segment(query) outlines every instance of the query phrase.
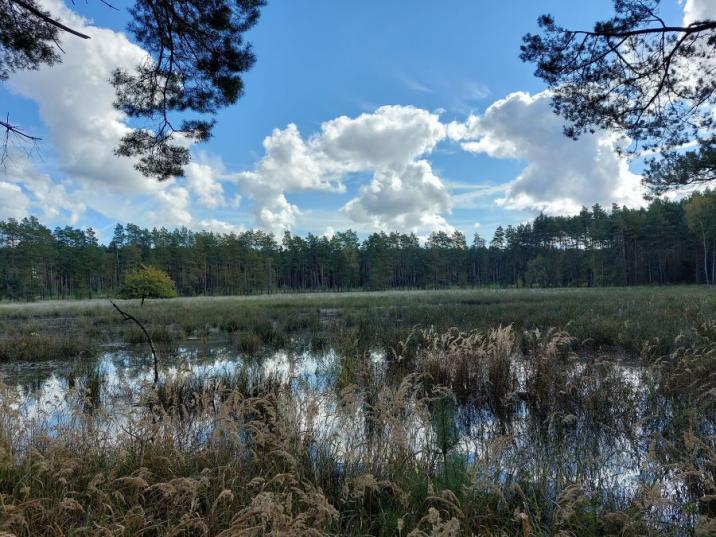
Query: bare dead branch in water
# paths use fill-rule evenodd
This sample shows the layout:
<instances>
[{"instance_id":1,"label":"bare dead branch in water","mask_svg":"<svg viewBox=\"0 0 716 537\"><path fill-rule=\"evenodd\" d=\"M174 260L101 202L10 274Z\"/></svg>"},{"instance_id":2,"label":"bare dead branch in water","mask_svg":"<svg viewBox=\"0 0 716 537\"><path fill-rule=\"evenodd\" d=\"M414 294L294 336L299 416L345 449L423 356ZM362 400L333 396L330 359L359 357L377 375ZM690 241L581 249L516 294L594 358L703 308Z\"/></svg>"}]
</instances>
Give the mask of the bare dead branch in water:
<instances>
[{"instance_id":1,"label":"bare dead branch in water","mask_svg":"<svg viewBox=\"0 0 716 537\"><path fill-rule=\"evenodd\" d=\"M154 385L156 386L159 380L158 363L158 356L150 335L142 323L135 317L122 310L111 300L109 301L113 306L122 316L124 321L132 321L140 327L148 342L153 356L154 364Z\"/></svg>"}]
</instances>

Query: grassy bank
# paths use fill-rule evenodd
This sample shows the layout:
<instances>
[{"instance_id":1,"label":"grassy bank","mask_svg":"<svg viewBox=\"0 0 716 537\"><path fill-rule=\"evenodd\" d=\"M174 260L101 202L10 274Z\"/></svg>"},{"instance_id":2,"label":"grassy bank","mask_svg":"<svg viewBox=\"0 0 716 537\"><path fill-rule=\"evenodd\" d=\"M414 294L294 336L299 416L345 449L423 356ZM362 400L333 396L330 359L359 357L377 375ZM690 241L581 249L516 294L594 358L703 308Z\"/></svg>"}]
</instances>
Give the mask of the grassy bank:
<instances>
[{"instance_id":1,"label":"grassy bank","mask_svg":"<svg viewBox=\"0 0 716 537\"><path fill-rule=\"evenodd\" d=\"M375 347L391 350L417 325L443 331L455 326L462 331L512 325L517 331L554 328L569 331L580 349L592 351L608 350L639 354L647 347L653 351L668 352L676 336L691 338L696 326L711 318L716 310L716 291L705 287L650 287L644 288L570 289L542 290L537 289L420 291L270 295L243 297L185 298L148 302L140 309L138 301L119 301L122 307L132 312L146 324L156 339L172 344L188 337L207 337L218 333L244 350L252 350L265 345L276 348L296 344ZM5 346L12 349L18 341L32 344L29 332L54 337L71 335L75 344L70 354L88 352L94 343L121 340L139 343L141 335L135 326L125 323L106 300L0 304L0 339L11 340ZM6 353L0 359L13 360L13 355ZM26 359L29 352L25 352L14 359Z\"/></svg>"}]
</instances>

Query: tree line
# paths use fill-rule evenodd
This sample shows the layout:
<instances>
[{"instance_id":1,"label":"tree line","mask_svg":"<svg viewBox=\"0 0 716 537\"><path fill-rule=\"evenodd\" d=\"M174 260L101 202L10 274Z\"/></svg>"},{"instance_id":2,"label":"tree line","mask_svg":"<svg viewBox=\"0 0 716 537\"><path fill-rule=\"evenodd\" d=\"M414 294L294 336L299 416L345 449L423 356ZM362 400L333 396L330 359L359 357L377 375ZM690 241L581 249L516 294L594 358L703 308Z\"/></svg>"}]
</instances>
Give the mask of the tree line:
<instances>
[{"instance_id":1,"label":"tree line","mask_svg":"<svg viewBox=\"0 0 716 537\"><path fill-rule=\"evenodd\" d=\"M375 232L363 240L352 230L336 233L331 237L312 235L302 237L286 232L282 238L257 230L224 234L176 229L145 229L133 224L116 225L111 242L102 245L91 228L83 230L67 226L51 230L32 217L0 221L0 300L51 299L116 295L127 276L143 266L154 266L168 273L176 284L177 293L184 296L249 294L307 290L406 289L481 286L602 286L672 284L713 284L716 280L716 192L705 191L680 201L655 199L646 208L632 209L613 205L609 211L597 205L574 216L549 216L542 214L529 223L498 228L489 243L476 233L469 242L462 232L433 232L423 244L415 234Z\"/></svg>"}]
</instances>

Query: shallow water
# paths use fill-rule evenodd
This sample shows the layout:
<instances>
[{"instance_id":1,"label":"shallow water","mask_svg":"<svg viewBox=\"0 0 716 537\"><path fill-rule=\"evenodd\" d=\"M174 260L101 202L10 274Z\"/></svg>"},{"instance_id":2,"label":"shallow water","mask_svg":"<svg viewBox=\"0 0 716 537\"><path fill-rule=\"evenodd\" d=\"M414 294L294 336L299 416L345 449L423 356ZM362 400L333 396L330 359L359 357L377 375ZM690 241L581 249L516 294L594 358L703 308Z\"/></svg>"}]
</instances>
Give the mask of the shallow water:
<instances>
[{"instance_id":1,"label":"shallow water","mask_svg":"<svg viewBox=\"0 0 716 537\"><path fill-rule=\"evenodd\" d=\"M16 396L15 407L23 419L34 419L41 416L53 423L61 423L73 410L87 376L97 375L101 380L100 399L104 410L110 414L117 414L135 401L142 390L153 384L153 360L141 346L117 346L107 347L97 358L79 361L19 362L0 364L0 378L8 390L4 396ZM163 380L183 376L194 376L206 379L221 378L241 370L248 370L257 378L272 377L286 383L301 381L317 389L325 379L325 369L318 366L330 364L336 358L334 353L313 354L308 352L296 353L277 351L260 356L244 356L223 345L190 341L176 349L170 356L161 360L160 373Z\"/></svg>"},{"instance_id":2,"label":"shallow water","mask_svg":"<svg viewBox=\"0 0 716 537\"><path fill-rule=\"evenodd\" d=\"M648 439L654 428L644 423L646 401L642 384L645 372L634 366L611 364L608 370L618 383L634 394L636 402L632 414L623 419L596 423L589 412L542 417L535 416L526 402L518 401L508 420L500 419L485 408L458 406L454 416L458 437L452 453L463 458L476 477L506 485L525 480L542 484L556 494L568 484L578 484L606 503L621 504L645 487L658 486L665 497L680 497L683 488L668 471L649 458ZM40 424L46 433L52 435L54 429L70 425L87 402L81 395L92 378L101 379L93 408L95 433L111 440L142 410L137 403L142 391L152 384L153 364L144 347L113 346L105 348L96 360L80 362L13 363L0 365L0 378L6 386L2 398L10 399L19 419L31 424ZM250 379L274 379L289 387L298 413L305 412L304 425L317 443L329 444L338 457L356 448L356 443L369 437L366 405L360 403L347 409L340 403L335 381L341 358L333 349L322 352L271 351L259 356L244 356L224 344L189 341L161 363L161 378L196 377L208 382L245 371ZM430 419L406 411L405 429L416 454L435 442L436 436ZM369 356L376 389L386 382L388 364L383 353L375 352ZM193 424L193 438L206 438L211 432L212 420L199 420ZM518 360L513 365L520 390L524 390L527 376L526 364ZM678 511L666 506L655 518L668 519L680 518ZM577 362L572 365L576 375L586 367L585 363Z\"/></svg>"}]
</instances>

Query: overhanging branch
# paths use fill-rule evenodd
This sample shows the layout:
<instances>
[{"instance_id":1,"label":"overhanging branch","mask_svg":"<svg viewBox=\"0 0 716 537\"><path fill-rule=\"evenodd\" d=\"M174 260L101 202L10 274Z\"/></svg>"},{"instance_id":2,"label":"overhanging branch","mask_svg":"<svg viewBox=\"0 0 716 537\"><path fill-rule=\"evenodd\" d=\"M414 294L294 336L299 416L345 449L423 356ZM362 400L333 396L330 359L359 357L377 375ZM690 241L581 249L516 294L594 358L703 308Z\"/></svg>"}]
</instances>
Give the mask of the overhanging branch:
<instances>
[{"instance_id":1,"label":"overhanging branch","mask_svg":"<svg viewBox=\"0 0 716 537\"><path fill-rule=\"evenodd\" d=\"M15 125L13 125L7 121L0 120L0 127L6 131L6 135L13 134L25 139L29 141L40 141L43 140L39 137L33 136L24 132Z\"/></svg>"},{"instance_id":2,"label":"overhanging branch","mask_svg":"<svg viewBox=\"0 0 716 537\"><path fill-rule=\"evenodd\" d=\"M50 17L30 4L22 0L8 0L11 2L30 12L31 13L49 24L54 26L66 32L81 38L84 39L90 39L90 36L89 36L71 28L56 20Z\"/></svg>"},{"instance_id":3,"label":"overhanging branch","mask_svg":"<svg viewBox=\"0 0 716 537\"><path fill-rule=\"evenodd\" d=\"M614 37L616 38L659 33L683 33L687 35L704 31L716 29L716 22L711 21L701 23L697 23L687 26L680 26L647 28L625 31L587 31L579 30L570 32L570 33L595 37Z\"/></svg>"}]
</instances>

